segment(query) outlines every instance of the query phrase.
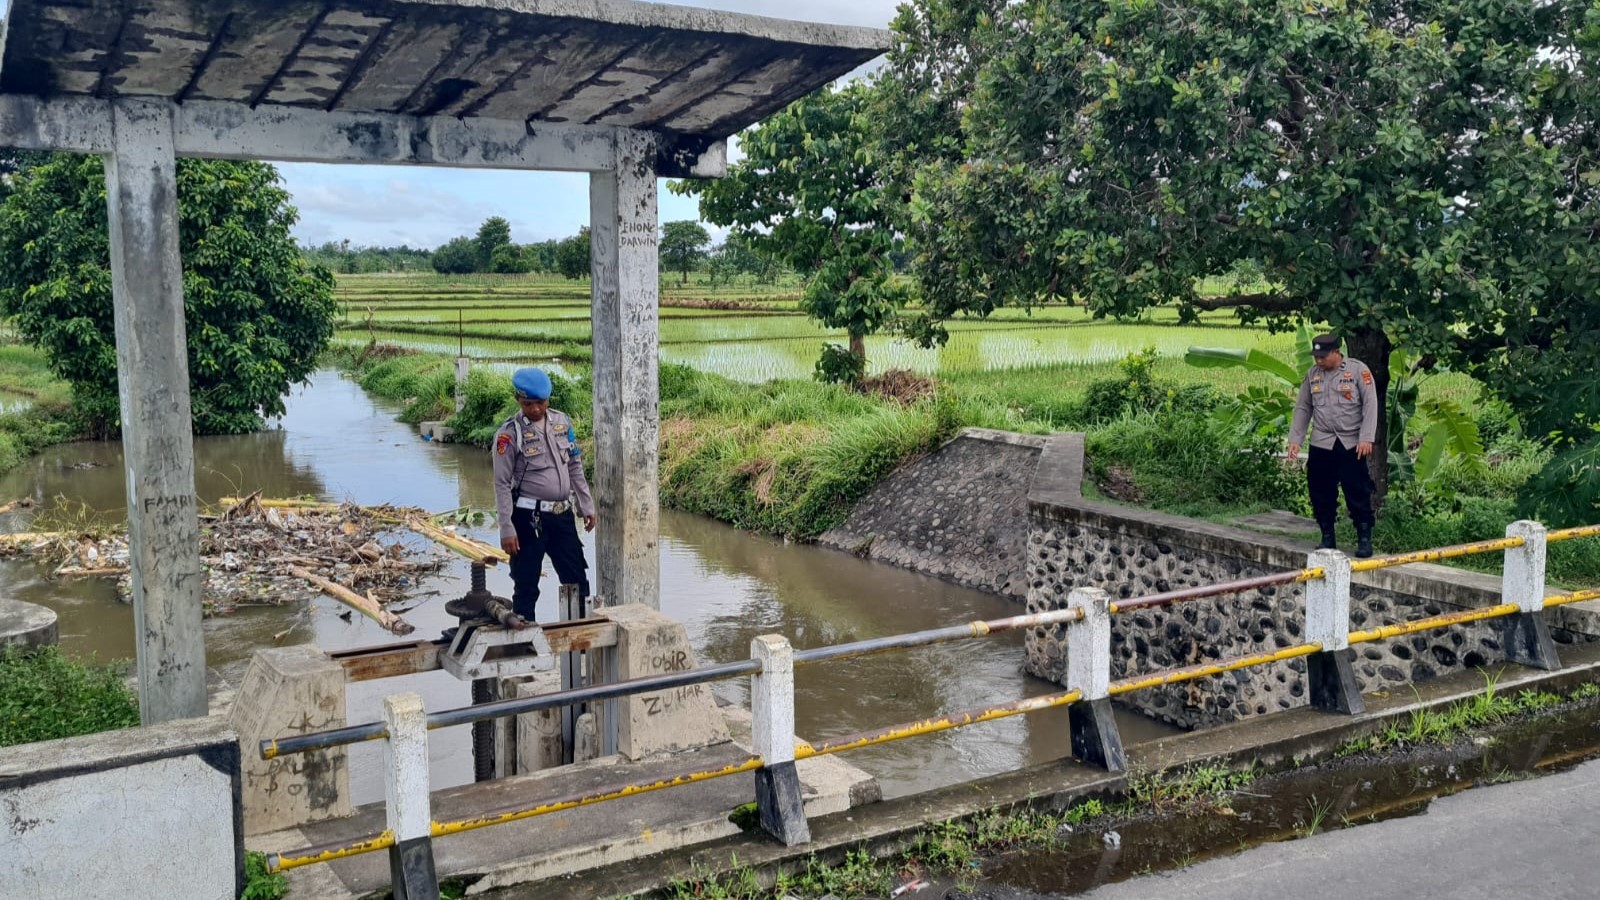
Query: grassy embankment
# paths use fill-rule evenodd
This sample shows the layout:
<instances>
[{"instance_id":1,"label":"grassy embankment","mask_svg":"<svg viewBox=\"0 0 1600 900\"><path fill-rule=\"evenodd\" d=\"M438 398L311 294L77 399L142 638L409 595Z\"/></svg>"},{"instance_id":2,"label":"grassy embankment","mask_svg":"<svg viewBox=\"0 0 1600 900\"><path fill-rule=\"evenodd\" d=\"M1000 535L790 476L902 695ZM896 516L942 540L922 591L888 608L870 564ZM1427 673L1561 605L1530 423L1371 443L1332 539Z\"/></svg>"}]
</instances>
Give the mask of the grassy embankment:
<instances>
[{"instance_id":1,"label":"grassy embankment","mask_svg":"<svg viewBox=\"0 0 1600 900\"><path fill-rule=\"evenodd\" d=\"M70 405L71 395L70 387L50 373L42 352L26 344L0 343L0 474L8 472L45 447L80 437L81 427L72 420Z\"/></svg>"},{"instance_id":2,"label":"grassy embankment","mask_svg":"<svg viewBox=\"0 0 1600 900\"><path fill-rule=\"evenodd\" d=\"M1307 512L1301 477L1268 453L1270 440L1242 442L1216 428L1206 414L1220 394L1210 385L1128 372L1130 367L1064 364L1021 372L973 373L941 379L936 396L907 404L799 379L748 384L667 363L661 372L661 490L663 503L748 528L803 539L813 538L842 520L855 501L897 466L969 425L1036 433L1073 429L1086 431L1092 480L1112 486L1143 505L1216 519L1273 507ZM1492 462L1483 472L1448 467L1426 495L1396 490L1377 531L1377 543L1387 553L1496 537L1515 516L1516 490L1542 463L1545 451L1504 423L1485 430ZM412 422L445 417L469 441L486 446L498 424L514 412L507 371L487 366L473 368L464 413L453 418L454 367L448 356L413 353L357 359L358 351L345 348L335 358L372 394L408 403L400 418ZM1550 576L1557 582L1586 585L1600 582L1600 545L1576 540L1550 548ZM586 375L558 379L554 405L575 414L582 442L589 442L591 396ZM1493 571L1499 557L1467 558L1465 564Z\"/></svg>"}]
</instances>

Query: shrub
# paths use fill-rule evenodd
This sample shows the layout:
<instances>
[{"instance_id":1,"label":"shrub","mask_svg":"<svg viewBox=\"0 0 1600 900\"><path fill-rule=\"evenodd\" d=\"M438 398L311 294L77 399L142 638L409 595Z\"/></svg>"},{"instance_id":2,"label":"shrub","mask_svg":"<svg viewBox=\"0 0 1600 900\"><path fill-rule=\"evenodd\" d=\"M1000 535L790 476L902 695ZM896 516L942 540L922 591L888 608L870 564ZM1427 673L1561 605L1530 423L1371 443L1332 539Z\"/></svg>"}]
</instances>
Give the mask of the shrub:
<instances>
[{"instance_id":1,"label":"shrub","mask_svg":"<svg viewBox=\"0 0 1600 900\"><path fill-rule=\"evenodd\" d=\"M1205 417L1173 412L1147 413L1132 414L1086 433L1086 450L1097 478L1105 478L1110 465L1130 469L1140 494L1153 506L1176 512L1213 513L1242 506L1295 507L1303 491L1298 477L1282 465L1276 455L1276 441L1255 437L1244 437L1216 427Z\"/></svg>"},{"instance_id":2,"label":"shrub","mask_svg":"<svg viewBox=\"0 0 1600 900\"><path fill-rule=\"evenodd\" d=\"M1109 422L1131 414L1161 411L1183 412L1202 416L1214 409L1222 402L1222 396L1209 384L1179 384L1171 380L1157 377L1153 372L1158 356L1153 346L1142 351L1128 355L1119 364L1119 377L1094 381L1087 387L1082 404L1082 418L1091 423Z\"/></svg>"},{"instance_id":3,"label":"shrub","mask_svg":"<svg viewBox=\"0 0 1600 900\"><path fill-rule=\"evenodd\" d=\"M0 651L0 746L51 740L139 725L138 701L123 681L123 665L90 666L67 659L57 647L45 647L29 653L13 647Z\"/></svg>"},{"instance_id":4,"label":"shrub","mask_svg":"<svg viewBox=\"0 0 1600 900\"><path fill-rule=\"evenodd\" d=\"M830 343L824 345L815 367L814 376L815 380L827 384L854 384L860 382L865 373L865 360L840 345Z\"/></svg>"}]
</instances>

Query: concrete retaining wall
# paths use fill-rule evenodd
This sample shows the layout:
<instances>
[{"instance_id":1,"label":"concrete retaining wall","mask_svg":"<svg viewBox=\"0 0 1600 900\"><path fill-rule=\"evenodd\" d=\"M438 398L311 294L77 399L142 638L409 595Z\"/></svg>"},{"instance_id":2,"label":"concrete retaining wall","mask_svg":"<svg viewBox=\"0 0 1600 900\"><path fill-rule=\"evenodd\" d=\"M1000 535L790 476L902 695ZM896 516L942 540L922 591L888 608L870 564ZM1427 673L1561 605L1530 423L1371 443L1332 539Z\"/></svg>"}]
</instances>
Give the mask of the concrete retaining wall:
<instances>
[{"instance_id":1,"label":"concrete retaining wall","mask_svg":"<svg viewBox=\"0 0 1600 900\"><path fill-rule=\"evenodd\" d=\"M1303 568L1309 545L1206 522L1083 499L1083 436L1067 434L1052 437L1040 457L1028 499L1031 523L1026 556L1029 613L1063 608L1071 588L1092 585L1124 598ZM1304 586L1294 585L1192 602L1113 618L1113 678L1289 646L1302 642ZM1299 659L1131 695L1123 699L1147 714L1189 729L1306 705L1305 662ZM1351 627L1359 629L1500 603L1500 578L1432 565L1420 564L1356 575L1353 582ZM1355 670L1364 692L1404 686L1449 672L1501 663L1499 632L1494 622L1482 622L1357 646ZM1030 673L1060 682L1065 672L1065 630L1036 630L1028 635L1026 668ZM1583 603L1546 612L1559 645L1600 638L1600 615Z\"/></svg>"},{"instance_id":2,"label":"concrete retaining wall","mask_svg":"<svg viewBox=\"0 0 1600 900\"><path fill-rule=\"evenodd\" d=\"M1046 438L968 428L934 452L899 468L861 500L843 524L823 534L818 543L877 561L890 563L974 588L1022 599L1027 593L1025 554L1028 525L1027 495L1032 474Z\"/></svg>"},{"instance_id":3,"label":"concrete retaining wall","mask_svg":"<svg viewBox=\"0 0 1600 900\"><path fill-rule=\"evenodd\" d=\"M232 900L242 887L243 828L240 816L240 758L237 734L221 718L212 717L0 749L0 895L35 900L86 900L117 897L167 897L189 900Z\"/></svg>"}]
</instances>

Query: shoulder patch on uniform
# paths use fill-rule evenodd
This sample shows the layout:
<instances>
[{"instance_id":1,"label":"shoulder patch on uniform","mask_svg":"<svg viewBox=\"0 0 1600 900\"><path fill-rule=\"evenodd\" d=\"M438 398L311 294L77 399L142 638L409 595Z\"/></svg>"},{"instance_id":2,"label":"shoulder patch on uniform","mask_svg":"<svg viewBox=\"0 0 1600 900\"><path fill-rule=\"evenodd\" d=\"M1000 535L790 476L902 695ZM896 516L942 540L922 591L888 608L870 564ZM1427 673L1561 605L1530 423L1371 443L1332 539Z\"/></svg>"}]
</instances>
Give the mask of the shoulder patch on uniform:
<instances>
[{"instance_id":1,"label":"shoulder patch on uniform","mask_svg":"<svg viewBox=\"0 0 1600 900\"><path fill-rule=\"evenodd\" d=\"M1370 369L1365 369L1362 373L1362 380L1364 384L1373 384L1373 378Z\"/></svg>"},{"instance_id":2,"label":"shoulder patch on uniform","mask_svg":"<svg viewBox=\"0 0 1600 900\"><path fill-rule=\"evenodd\" d=\"M497 455L504 455L512 442L511 436L505 433L501 433L496 436L495 448Z\"/></svg>"}]
</instances>

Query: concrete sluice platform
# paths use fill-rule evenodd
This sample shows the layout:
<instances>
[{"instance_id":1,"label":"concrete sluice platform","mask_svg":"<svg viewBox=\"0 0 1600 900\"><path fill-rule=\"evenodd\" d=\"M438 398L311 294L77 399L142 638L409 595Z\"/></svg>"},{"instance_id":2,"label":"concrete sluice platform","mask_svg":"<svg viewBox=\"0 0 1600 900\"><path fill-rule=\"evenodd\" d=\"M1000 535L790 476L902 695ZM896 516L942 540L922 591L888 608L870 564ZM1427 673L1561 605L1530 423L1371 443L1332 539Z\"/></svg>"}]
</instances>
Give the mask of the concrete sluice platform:
<instances>
[{"instance_id":1,"label":"concrete sluice platform","mask_svg":"<svg viewBox=\"0 0 1600 900\"><path fill-rule=\"evenodd\" d=\"M754 801L753 773L741 773L451 835L433 840L439 878L474 877L469 894L578 873L741 833L729 817L736 808ZM452 821L517 804L529 805L649 781L690 770L707 770L743 762L750 754L750 712L738 708L722 708L734 741L636 763L613 756L539 772L440 790L432 795L434 821ZM293 898L355 898L386 890L390 883L389 855L382 851L287 871ZM808 819L882 800L876 779L838 757L818 757L797 763ZM386 828L383 802L358 807L352 816L257 836L248 842L252 849L283 851L375 834Z\"/></svg>"}]
</instances>

